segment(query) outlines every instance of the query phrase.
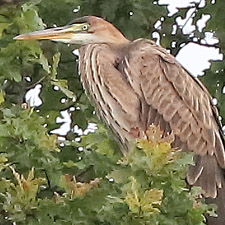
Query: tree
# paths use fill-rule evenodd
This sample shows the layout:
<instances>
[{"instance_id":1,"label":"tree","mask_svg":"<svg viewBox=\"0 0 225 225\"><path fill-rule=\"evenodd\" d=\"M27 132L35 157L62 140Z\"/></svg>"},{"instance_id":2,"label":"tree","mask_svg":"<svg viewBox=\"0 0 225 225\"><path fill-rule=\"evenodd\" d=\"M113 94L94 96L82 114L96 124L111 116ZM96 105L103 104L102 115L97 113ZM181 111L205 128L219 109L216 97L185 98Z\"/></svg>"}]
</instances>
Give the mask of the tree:
<instances>
[{"instance_id":1,"label":"tree","mask_svg":"<svg viewBox=\"0 0 225 225\"><path fill-rule=\"evenodd\" d=\"M194 36L184 35L179 27L175 36L170 34L177 15L184 16L190 8L194 6L193 23L197 22L203 13L209 13L212 18L208 23L205 31L215 30L220 41L218 45L223 53L225 49L223 27L222 23L224 14L219 12L223 9L223 3L219 2L213 4L208 1L206 6L202 8L197 3L187 8L180 9L176 15L168 17L164 6L157 5L157 1L152 3L147 0L130 1L68 0L64 1L58 0L32 0L30 1L4 1L0 8L0 88L0 144L1 148L0 161L1 178L0 183L1 201L0 220L2 224L61 224L156 224L158 220L162 224L203 224L204 218L201 214L212 209L196 198L201 191L195 188L189 190L185 185L184 179L187 168L192 162L191 155L178 152L174 155L174 150L170 146L170 138L161 141L160 131L156 132L160 145L153 142L151 138L153 134L150 129L149 142L138 140L137 147L144 151L133 150L127 159L122 158L117 145L111 136L97 118L91 105L87 99L80 84L77 72L77 59L71 52L76 46L69 46L48 42L16 42L12 38L20 33L24 33L45 28L44 22L49 27L55 24L64 25L74 18L84 15L97 15L105 18L117 26L128 38L149 37L151 33L157 31L161 36L161 42L163 46L169 48L172 41L176 41L176 47L171 49L174 55L180 50L182 43L189 43L195 36L199 44L205 32L195 31ZM224 62L214 62L211 68L202 79L209 88L212 95L218 98L221 115L225 119L222 89L224 80L223 75ZM71 115L70 129L64 138L53 135L50 131L61 126L54 121L64 109ZM25 93L40 83L42 87L40 96L44 104L33 108L25 102ZM84 131L90 122L98 124L98 130L94 133L83 136L76 130L76 125ZM153 24L163 16L161 29L154 28Z\"/></svg>"}]
</instances>

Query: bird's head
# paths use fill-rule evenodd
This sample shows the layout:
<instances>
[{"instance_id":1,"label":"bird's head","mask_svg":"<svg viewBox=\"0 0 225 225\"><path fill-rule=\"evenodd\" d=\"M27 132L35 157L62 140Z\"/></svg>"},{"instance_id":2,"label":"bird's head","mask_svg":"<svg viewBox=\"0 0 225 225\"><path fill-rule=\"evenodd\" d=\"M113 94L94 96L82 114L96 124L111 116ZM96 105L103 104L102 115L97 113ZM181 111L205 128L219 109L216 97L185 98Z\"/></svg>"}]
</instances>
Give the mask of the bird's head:
<instances>
[{"instance_id":1,"label":"bird's head","mask_svg":"<svg viewBox=\"0 0 225 225\"><path fill-rule=\"evenodd\" d=\"M61 27L52 28L44 30L19 35L14 38L16 40L41 40L46 39L61 42L73 44L79 44L83 45L93 43L101 43L122 44L127 43L130 41L124 37L123 34L110 23L101 18L93 16L87 16L79 18L74 20L68 25Z\"/></svg>"}]
</instances>

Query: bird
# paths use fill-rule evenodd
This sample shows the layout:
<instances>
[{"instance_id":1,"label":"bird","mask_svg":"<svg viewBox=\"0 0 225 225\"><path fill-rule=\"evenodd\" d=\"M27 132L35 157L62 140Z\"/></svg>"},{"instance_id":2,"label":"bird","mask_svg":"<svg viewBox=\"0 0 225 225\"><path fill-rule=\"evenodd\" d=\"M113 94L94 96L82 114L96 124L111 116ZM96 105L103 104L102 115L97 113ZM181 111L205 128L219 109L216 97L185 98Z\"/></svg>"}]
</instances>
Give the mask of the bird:
<instances>
[{"instance_id":1,"label":"bird","mask_svg":"<svg viewBox=\"0 0 225 225\"><path fill-rule=\"evenodd\" d=\"M86 16L76 19L67 25L19 35L13 39L18 40L48 39L54 41L80 45L79 52L79 68L80 78L85 91L89 96L99 115L112 131L121 147L124 156L129 152L130 144L135 138L142 137L150 125L158 126L162 130L164 135L171 133L175 134L172 147L194 152L194 165L190 166L187 175L188 184L202 187L205 197L218 205L218 218L208 218L208 224L224 225L225 199L224 171L225 165L225 145L217 108L212 103L212 98L206 88L199 80L195 78L176 61L175 57L162 47L151 40L141 38L132 41L127 39L114 25L100 17L92 16Z\"/></svg>"}]
</instances>

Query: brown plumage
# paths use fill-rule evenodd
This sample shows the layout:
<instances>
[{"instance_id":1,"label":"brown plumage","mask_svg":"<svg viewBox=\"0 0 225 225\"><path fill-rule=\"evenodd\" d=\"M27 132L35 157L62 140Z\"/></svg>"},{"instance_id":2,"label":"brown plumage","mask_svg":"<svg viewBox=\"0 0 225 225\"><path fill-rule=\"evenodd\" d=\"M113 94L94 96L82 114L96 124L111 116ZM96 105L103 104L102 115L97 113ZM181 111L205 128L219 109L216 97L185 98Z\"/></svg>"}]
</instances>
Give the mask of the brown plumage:
<instances>
[{"instance_id":1,"label":"brown plumage","mask_svg":"<svg viewBox=\"0 0 225 225\"><path fill-rule=\"evenodd\" d=\"M144 136L146 130L152 124L158 126L166 133L174 132L175 138L172 146L188 151L195 152L195 165L190 167L187 177L188 183L192 185L199 185L204 189L206 197L216 198L218 189L224 199L224 174L225 163L224 140L221 132L221 128L217 118L218 114L217 109L211 104L211 97L206 89L199 80L194 78L177 62L175 58L164 49L153 42L145 39L139 39L132 42L128 40L111 24L100 18L94 17L85 17L74 20L72 24L61 29L57 28L18 36L16 39L48 39L81 44L79 69L83 86L90 96L99 114L112 130L120 144L124 155L129 149L129 144L136 137ZM225 224L222 218L217 220L216 224Z\"/></svg>"},{"instance_id":2,"label":"brown plumage","mask_svg":"<svg viewBox=\"0 0 225 225\"><path fill-rule=\"evenodd\" d=\"M205 190L205 197L216 197L217 193L217 188L222 186L221 167L225 168L224 147L219 125L216 120L217 113L216 109L211 103L211 98L207 91L199 81L192 77L178 64L173 56L169 54L161 47L148 40L140 39L121 46L111 46L107 44L94 44L86 45L80 48L80 72L83 85L91 97L100 115L113 131L121 143L123 152L128 150L129 144L134 138L132 133L132 129L138 129L141 136L151 124L159 126L165 133L173 131L175 135L175 140L172 146L195 152L197 156L195 158L196 165L190 168L187 179L191 185L198 184Z\"/></svg>"}]
</instances>

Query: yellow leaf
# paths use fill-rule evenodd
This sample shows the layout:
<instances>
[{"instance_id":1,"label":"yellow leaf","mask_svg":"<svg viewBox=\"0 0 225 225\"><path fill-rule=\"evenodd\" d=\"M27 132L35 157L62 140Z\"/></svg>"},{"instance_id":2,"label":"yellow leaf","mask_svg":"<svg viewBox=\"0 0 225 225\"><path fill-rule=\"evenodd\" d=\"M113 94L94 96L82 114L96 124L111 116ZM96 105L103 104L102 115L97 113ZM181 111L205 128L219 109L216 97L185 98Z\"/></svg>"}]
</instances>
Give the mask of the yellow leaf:
<instances>
[{"instance_id":1,"label":"yellow leaf","mask_svg":"<svg viewBox=\"0 0 225 225\"><path fill-rule=\"evenodd\" d=\"M159 211L158 207L161 205L163 196L163 190L153 189L145 191L145 192L141 200L141 210L145 212L152 213L160 212Z\"/></svg>"},{"instance_id":2,"label":"yellow leaf","mask_svg":"<svg viewBox=\"0 0 225 225\"><path fill-rule=\"evenodd\" d=\"M139 213L140 211L140 205L141 207L140 203L137 193L130 193L129 195L128 193L125 199L126 204L127 203L130 210L134 213Z\"/></svg>"},{"instance_id":3,"label":"yellow leaf","mask_svg":"<svg viewBox=\"0 0 225 225\"><path fill-rule=\"evenodd\" d=\"M11 165L10 168L12 171L16 179L18 184L16 186L15 184L15 189L18 197L19 195L21 199L35 200L38 190L39 186L44 183L45 183L45 179L43 178L35 178L34 173L34 168L31 169L28 174L27 179L22 175L15 171L15 170Z\"/></svg>"},{"instance_id":4,"label":"yellow leaf","mask_svg":"<svg viewBox=\"0 0 225 225\"><path fill-rule=\"evenodd\" d=\"M71 197L77 197L85 195L88 191L94 187L96 187L100 181L100 179L98 178L95 179L89 182L90 183L77 182L75 177L70 178L72 177L68 174L65 174L65 175L61 177L61 186L66 190L66 194L64 195L68 195Z\"/></svg>"},{"instance_id":5,"label":"yellow leaf","mask_svg":"<svg viewBox=\"0 0 225 225\"><path fill-rule=\"evenodd\" d=\"M0 154L0 171L8 166L9 164L5 162L8 162L8 160L3 154Z\"/></svg>"},{"instance_id":6,"label":"yellow leaf","mask_svg":"<svg viewBox=\"0 0 225 225\"><path fill-rule=\"evenodd\" d=\"M151 173L158 173L158 171L162 169L165 165L172 162L176 159L177 159L178 155L177 153L181 151L180 150L172 148L170 144L174 141L174 137L173 133L163 136L163 132L160 129L160 128L153 125L152 124L146 132L146 137L141 139L137 139L137 147L143 150L149 160L148 164L151 171Z\"/></svg>"},{"instance_id":7,"label":"yellow leaf","mask_svg":"<svg viewBox=\"0 0 225 225\"><path fill-rule=\"evenodd\" d=\"M5 95L4 91L1 90L0 93L0 104L1 104L5 101L4 96Z\"/></svg>"}]
</instances>

